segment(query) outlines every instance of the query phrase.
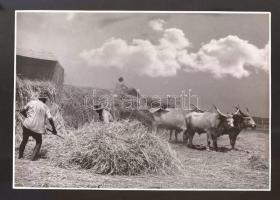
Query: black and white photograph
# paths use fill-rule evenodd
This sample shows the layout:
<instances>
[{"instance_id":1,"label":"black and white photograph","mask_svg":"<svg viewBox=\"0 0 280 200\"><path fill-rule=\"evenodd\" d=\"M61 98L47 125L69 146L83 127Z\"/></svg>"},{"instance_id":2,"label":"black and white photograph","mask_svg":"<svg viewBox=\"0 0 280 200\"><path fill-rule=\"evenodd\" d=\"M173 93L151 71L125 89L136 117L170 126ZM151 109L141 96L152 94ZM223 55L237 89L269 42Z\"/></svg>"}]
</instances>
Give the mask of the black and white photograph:
<instances>
[{"instance_id":1,"label":"black and white photograph","mask_svg":"<svg viewBox=\"0 0 280 200\"><path fill-rule=\"evenodd\" d=\"M13 189L135 190L174 191L187 190L202 191L206 190L271 191L271 12L169 11L83 11L17 10L15 14L13 146Z\"/></svg>"}]
</instances>

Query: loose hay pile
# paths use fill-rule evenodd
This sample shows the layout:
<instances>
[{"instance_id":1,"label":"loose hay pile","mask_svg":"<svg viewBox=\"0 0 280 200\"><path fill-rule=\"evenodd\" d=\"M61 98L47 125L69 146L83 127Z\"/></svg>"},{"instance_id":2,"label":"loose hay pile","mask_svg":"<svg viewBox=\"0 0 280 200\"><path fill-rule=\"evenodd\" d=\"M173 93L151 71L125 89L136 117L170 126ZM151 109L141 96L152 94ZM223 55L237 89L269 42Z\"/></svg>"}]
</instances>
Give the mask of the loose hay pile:
<instances>
[{"instance_id":1,"label":"loose hay pile","mask_svg":"<svg viewBox=\"0 0 280 200\"><path fill-rule=\"evenodd\" d=\"M261 170L265 170L269 168L268 165L268 164L261 156L257 155L252 155L248 158L249 164L249 165L252 169Z\"/></svg>"},{"instance_id":2,"label":"loose hay pile","mask_svg":"<svg viewBox=\"0 0 280 200\"><path fill-rule=\"evenodd\" d=\"M181 164L177 158L175 152L170 148L168 143L148 132L146 128L138 122L134 121L132 122L122 121L108 124L96 123L85 126L70 137L69 137L64 145L57 145L51 156L53 161L59 166L67 168L69 167L78 166L84 169L89 169L98 174L123 175L136 175L146 173L172 174L180 172Z\"/></svg>"}]
</instances>

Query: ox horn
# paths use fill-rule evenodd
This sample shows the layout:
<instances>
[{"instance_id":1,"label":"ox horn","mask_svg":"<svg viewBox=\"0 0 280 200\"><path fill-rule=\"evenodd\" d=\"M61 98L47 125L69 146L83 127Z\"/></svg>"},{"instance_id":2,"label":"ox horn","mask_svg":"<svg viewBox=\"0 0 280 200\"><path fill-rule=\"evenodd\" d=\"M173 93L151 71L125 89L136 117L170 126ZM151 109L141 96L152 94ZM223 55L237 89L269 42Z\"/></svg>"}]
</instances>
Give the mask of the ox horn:
<instances>
[{"instance_id":1,"label":"ox horn","mask_svg":"<svg viewBox=\"0 0 280 200\"><path fill-rule=\"evenodd\" d=\"M249 115L249 110L246 106L246 110Z\"/></svg>"},{"instance_id":2,"label":"ox horn","mask_svg":"<svg viewBox=\"0 0 280 200\"><path fill-rule=\"evenodd\" d=\"M189 104L193 107L194 107L194 109L200 112L209 112L211 110L211 106L208 110L202 110L193 104Z\"/></svg>"},{"instance_id":3,"label":"ox horn","mask_svg":"<svg viewBox=\"0 0 280 200\"><path fill-rule=\"evenodd\" d=\"M218 113L219 114L224 117L226 117L228 116L224 114L214 105L213 105L216 110Z\"/></svg>"},{"instance_id":4,"label":"ox horn","mask_svg":"<svg viewBox=\"0 0 280 200\"><path fill-rule=\"evenodd\" d=\"M194 104L190 104L194 109L195 110L201 112L205 112L205 111L200 109L196 106Z\"/></svg>"},{"instance_id":5,"label":"ox horn","mask_svg":"<svg viewBox=\"0 0 280 200\"><path fill-rule=\"evenodd\" d=\"M235 104L234 107L236 110L240 109L240 105L238 103L237 107Z\"/></svg>"},{"instance_id":6,"label":"ox horn","mask_svg":"<svg viewBox=\"0 0 280 200\"><path fill-rule=\"evenodd\" d=\"M240 114L244 117L248 116L248 114L243 113L240 109Z\"/></svg>"},{"instance_id":7,"label":"ox horn","mask_svg":"<svg viewBox=\"0 0 280 200\"><path fill-rule=\"evenodd\" d=\"M240 109L239 104L238 106L234 106L235 110L236 109L235 113L233 113L233 115L237 115L239 113Z\"/></svg>"}]
</instances>

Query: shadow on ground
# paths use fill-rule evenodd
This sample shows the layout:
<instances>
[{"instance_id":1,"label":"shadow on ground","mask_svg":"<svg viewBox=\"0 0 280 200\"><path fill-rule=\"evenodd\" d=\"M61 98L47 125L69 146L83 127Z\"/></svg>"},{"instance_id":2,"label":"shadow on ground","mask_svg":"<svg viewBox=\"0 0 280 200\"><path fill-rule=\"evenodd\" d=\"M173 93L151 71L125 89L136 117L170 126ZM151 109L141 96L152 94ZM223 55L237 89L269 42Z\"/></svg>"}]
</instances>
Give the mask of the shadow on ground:
<instances>
[{"instance_id":1,"label":"shadow on ground","mask_svg":"<svg viewBox=\"0 0 280 200\"><path fill-rule=\"evenodd\" d=\"M182 141L171 141L168 143L175 144L179 144L191 149L202 151L206 151L206 146L202 145L198 145L188 146ZM220 152L225 153L231 151L231 148L230 148L223 146L222 147L218 147L217 152ZM216 150L212 147L210 147L211 152L212 151L214 151ZM235 150L238 151L238 149Z\"/></svg>"}]
</instances>

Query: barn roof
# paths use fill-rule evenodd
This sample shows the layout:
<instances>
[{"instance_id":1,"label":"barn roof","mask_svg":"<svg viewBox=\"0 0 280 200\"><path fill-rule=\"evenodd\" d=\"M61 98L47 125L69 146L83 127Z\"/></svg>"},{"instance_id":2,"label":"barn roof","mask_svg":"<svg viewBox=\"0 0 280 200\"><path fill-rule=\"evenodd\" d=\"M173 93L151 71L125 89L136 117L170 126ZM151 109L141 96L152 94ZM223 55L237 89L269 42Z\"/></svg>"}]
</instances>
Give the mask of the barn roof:
<instances>
[{"instance_id":1,"label":"barn roof","mask_svg":"<svg viewBox=\"0 0 280 200\"><path fill-rule=\"evenodd\" d=\"M47 60L57 61L58 60L57 57L50 52L44 51L35 51L31 49L25 49L17 48L16 51L16 55L28 57L40 59Z\"/></svg>"}]
</instances>

